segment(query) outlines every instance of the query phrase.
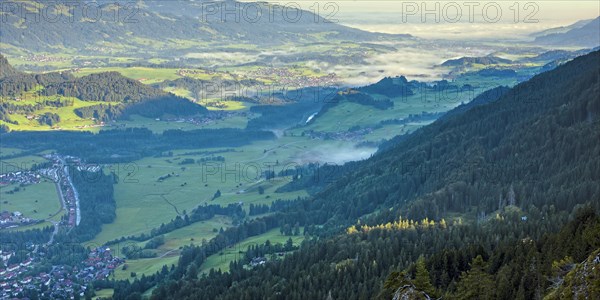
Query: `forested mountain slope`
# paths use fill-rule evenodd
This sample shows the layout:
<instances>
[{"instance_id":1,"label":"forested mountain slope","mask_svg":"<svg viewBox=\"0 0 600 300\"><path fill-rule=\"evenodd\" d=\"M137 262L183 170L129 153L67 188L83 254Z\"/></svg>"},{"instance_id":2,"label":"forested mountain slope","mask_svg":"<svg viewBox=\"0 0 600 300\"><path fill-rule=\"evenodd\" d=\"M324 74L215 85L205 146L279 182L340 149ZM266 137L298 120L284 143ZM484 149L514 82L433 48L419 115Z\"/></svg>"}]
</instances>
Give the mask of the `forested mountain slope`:
<instances>
[{"instance_id":1,"label":"forested mountain slope","mask_svg":"<svg viewBox=\"0 0 600 300\"><path fill-rule=\"evenodd\" d=\"M416 132L392 149L375 156L356 171L340 179L313 199L310 209L316 211L315 221L324 222L333 215L343 220L354 219L379 207L401 206L416 199L406 215L418 219L425 217L438 219L450 211L466 212L472 210L485 214L498 210L501 195L506 195L511 184L516 192L518 205L525 208L532 204L538 207L553 204L560 210L566 210L595 196L600 197L599 185L600 175L600 133L599 127L600 108L598 71L600 52L596 51L573 61L553 71L541 74L517 86L492 103L475 107L463 114L444 118Z\"/></svg>"},{"instance_id":2,"label":"forested mountain slope","mask_svg":"<svg viewBox=\"0 0 600 300\"><path fill-rule=\"evenodd\" d=\"M8 77L17 75L22 74L22 73L12 67L8 61L4 56L0 54L0 78Z\"/></svg>"},{"instance_id":3,"label":"forested mountain slope","mask_svg":"<svg viewBox=\"0 0 600 300\"><path fill-rule=\"evenodd\" d=\"M129 54L146 53L150 50L148 40L164 44L170 50L185 48L183 41L230 44L243 43L258 45L272 45L302 42L315 42L320 40L319 34L334 40L364 41L375 40L383 37L394 38L409 37L405 35L391 35L366 32L327 21L307 10L297 10L297 8L309 9L308 6L293 5L270 7L265 3L250 4L233 1L177 1L177 5L156 1L77 2L62 0L53 2L41 1L30 1L16 2L6 5L3 16L4 20L0 36L5 43L31 51L58 52L62 49L76 49L88 53L102 53L106 48L129 49ZM331 13L333 7L322 15L335 16L335 12Z\"/></svg>"},{"instance_id":4,"label":"forested mountain slope","mask_svg":"<svg viewBox=\"0 0 600 300\"><path fill-rule=\"evenodd\" d=\"M0 95L3 99L0 109L0 120L13 125L19 125L12 117L16 115L40 115L49 107L73 107L72 111L79 117L83 119L95 119L99 122L105 122L133 114L156 118L167 114L171 116L188 116L205 113L207 109L184 98L163 91L126 77L116 72L108 72L88 75L77 79L69 72L59 72L35 74L21 72L13 68L2 54L0 54ZM96 103L78 107L73 106L74 99ZM54 114L55 118L60 122L60 115Z\"/></svg>"},{"instance_id":5,"label":"forested mountain slope","mask_svg":"<svg viewBox=\"0 0 600 300\"><path fill-rule=\"evenodd\" d=\"M600 246L600 232L597 213L600 207L600 52L596 51L518 85L494 101L437 121L419 130L390 149L371 158L312 198L278 215L255 220L246 226L256 223L287 225L297 223L323 238L309 242L293 255L261 267L246 269L243 261L231 266L231 273L212 272L199 279L185 272L189 262L201 264L208 253L215 253L215 244L184 249L180 263L174 272L160 274L116 287L115 298L135 292L144 292L148 286L162 282L153 293L155 299L346 299L369 299L379 295L388 300L406 280L418 290L435 296L447 294L449 298L464 299L486 290L482 297L494 299L528 299L544 296L550 283L543 278L550 275L552 262L566 256L583 259ZM405 272L392 274L384 287L384 280L393 269ZM228 245L227 236L217 236L222 245ZM477 286L471 285L473 278L481 278ZM586 210L575 212L580 206L589 206ZM348 228L345 234L340 234L342 228Z\"/></svg>"}]
</instances>

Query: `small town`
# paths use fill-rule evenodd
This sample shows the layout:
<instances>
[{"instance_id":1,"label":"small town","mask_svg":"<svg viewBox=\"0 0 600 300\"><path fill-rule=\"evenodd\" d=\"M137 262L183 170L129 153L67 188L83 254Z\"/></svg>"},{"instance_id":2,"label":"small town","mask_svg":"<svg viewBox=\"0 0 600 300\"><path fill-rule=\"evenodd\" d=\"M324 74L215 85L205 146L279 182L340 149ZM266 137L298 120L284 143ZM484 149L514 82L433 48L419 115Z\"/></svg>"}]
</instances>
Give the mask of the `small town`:
<instances>
[{"instance_id":1,"label":"small town","mask_svg":"<svg viewBox=\"0 0 600 300\"><path fill-rule=\"evenodd\" d=\"M118 266L124 263L123 259L113 255L110 248L98 247L91 250L85 260L68 265L60 264L48 266L48 258L52 249L54 237L59 227L72 228L78 225L81 219L78 194L72 182L70 171L76 169L80 171L99 172L102 166L83 164L80 159L70 156L62 156L55 154L47 154L43 156L49 162L40 166L27 171L26 166L6 166L5 171L12 171L0 175L0 185L5 186L13 184L18 185L16 189L40 183L42 179L46 179L54 183L61 202L61 211L67 213L60 223L47 218L56 228L51 236L50 241L36 244L28 242L20 246L10 244L0 245L0 299L26 298L26 290L39 291L38 296L54 299L74 299L84 296L86 290L91 282L108 278ZM38 219L27 218L22 212L5 210L0 213L0 229L9 230L46 221ZM15 193L14 189L5 193Z\"/></svg>"},{"instance_id":2,"label":"small town","mask_svg":"<svg viewBox=\"0 0 600 300\"><path fill-rule=\"evenodd\" d=\"M0 268L0 299L24 298L24 291L31 290L40 291L39 296L54 299L73 299L83 296L89 285L92 281L107 279L114 271L118 267L124 263L124 259L114 256L109 248L98 247L90 251L88 258L76 266L73 267L64 265L53 265L48 272L43 272L35 273L36 265L40 263L44 260L44 251L29 251L30 257L19 263L10 264L5 268ZM0 254L3 264L10 262L15 255L15 252L4 252L0 249ZM27 249L38 249L32 245L28 245Z\"/></svg>"}]
</instances>

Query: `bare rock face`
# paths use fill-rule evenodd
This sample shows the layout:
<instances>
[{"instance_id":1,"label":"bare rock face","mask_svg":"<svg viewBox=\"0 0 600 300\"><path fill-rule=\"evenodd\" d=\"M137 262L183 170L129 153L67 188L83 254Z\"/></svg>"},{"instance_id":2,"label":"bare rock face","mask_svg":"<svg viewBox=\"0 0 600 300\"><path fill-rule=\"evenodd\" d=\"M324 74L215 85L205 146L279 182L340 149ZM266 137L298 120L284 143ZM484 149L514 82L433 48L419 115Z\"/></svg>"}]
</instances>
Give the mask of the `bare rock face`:
<instances>
[{"instance_id":1,"label":"bare rock face","mask_svg":"<svg viewBox=\"0 0 600 300\"><path fill-rule=\"evenodd\" d=\"M414 285L410 284L402 286L401 287L397 289L393 296L392 300L431 300L432 298L426 293L417 289Z\"/></svg>"},{"instance_id":2,"label":"bare rock face","mask_svg":"<svg viewBox=\"0 0 600 300\"><path fill-rule=\"evenodd\" d=\"M576 265L564 278L564 280L560 286L554 291L549 294L545 299L551 300L556 299L600 299L600 248L591 254L586 260Z\"/></svg>"}]
</instances>

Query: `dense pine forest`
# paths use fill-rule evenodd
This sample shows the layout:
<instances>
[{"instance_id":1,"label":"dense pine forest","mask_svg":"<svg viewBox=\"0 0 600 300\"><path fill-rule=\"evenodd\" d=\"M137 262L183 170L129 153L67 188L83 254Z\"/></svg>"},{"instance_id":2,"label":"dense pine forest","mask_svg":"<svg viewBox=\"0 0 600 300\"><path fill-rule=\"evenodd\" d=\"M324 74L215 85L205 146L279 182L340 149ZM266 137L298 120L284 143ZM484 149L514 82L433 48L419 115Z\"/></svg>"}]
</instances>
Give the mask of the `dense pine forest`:
<instances>
[{"instance_id":1,"label":"dense pine forest","mask_svg":"<svg viewBox=\"0 0 600 300\"><path fill-rule=\"evenodd\" d=\"M136 1L0 0L0 299L171 300L600 300L600 1L562 1L455 3L412 3L397 1L301 1L293 2L224 0Z\"/></svg>"},{"instance_id":2,"label":"dense pine forest","mask_svg":"<svg viewBox=\"0 0 600 300\"><path fill-rule=\"evenodd\" d=\"M230 233L222 232L216 239L219 243L185 248L177 266L154 275L137 279L131 284L120 282L114 284L116 299L136 299L149 287L159 283L152 296L156 299L370 299L376 296L382 299L418 299L430 297L465 299L516 299L567 298L575 292L592 300L599 293L597 272L589 269L590 264L598 261L596 249L600 247L600 123L600 80L599 76L600 52L596 51L518 85L468 109L464 107L402 139L370 159L359 163L311 197L271 216L257 219L240 227L244 232L255 233L272 227L299 224L315 238L304 243L299 250L283 259L250 269L243 266L247 261L233 262L229 273L213 271L203 275L188 272L190 263L201 264L208 255L237 242Z\"/></svg>"}]
</instances>

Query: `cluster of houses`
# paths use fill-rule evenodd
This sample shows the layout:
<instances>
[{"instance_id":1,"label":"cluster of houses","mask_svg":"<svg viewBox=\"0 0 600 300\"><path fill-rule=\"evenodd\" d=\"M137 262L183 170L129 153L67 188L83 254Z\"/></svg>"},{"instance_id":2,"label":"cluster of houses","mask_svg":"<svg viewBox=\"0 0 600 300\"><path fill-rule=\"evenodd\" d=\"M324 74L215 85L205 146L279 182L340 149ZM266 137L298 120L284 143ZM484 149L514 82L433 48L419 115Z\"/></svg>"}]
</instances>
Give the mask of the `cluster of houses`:
<instances>
[{"instance_id":1,"label":"cluster of houses","mask_svg":"<svg viewBox=\"0 0 600 300\"><path fill-rule=\"evenodd\" d=\"M183 77L188 76L192 77L195 75L204 75L204 74L208 75L212 75L216 74L216 72L212 70L204 70L184 69L179 69L177 72L178 75Z\"/></svg>"},{"instance_id":2,"label":"cluster of houses","mask_svg":"<svg viewBox=\"0 0 600 300\"><path fill-rule=\"evenodd\" d=\"M109 248L98 247L90 252L87 259L78 266L74 267L70 267L61 265L57 266L53 266L50 272L42 272L36 275L28 275L28 271L32 269L35 263L33 259L29 258L21 263L11 265L4 269L0 269L0 299L19 298L23 296L23 292L27 290L34 290L42 293L41 296L48 297L55 299L72 299L76 295L83 297L88 285L88 284L95 280L100 280L108 278L118 266L124 263L123 259L113 256Z\"/></svg>"},{"instance_id":3,"label":"cluster of houses","mask_svg":"<svg viewBox=\"0 0 600 300\"><path fill-rule=\"evenodd\" d=\"M110 248L99 247L92 250L85 261L83 261L82 266L78 271L76 277L82 282L87 283L92 281L105 279L109 277L119 265L124 264L124 259L112 255Z\"/></svg>"},{"instance_id":4,"label":"cluster of houses","mask_svg":"<svg viewBox=\"0 0 600 300\"><path fill-rule=\"evenodd\" d=\"M0 174L0 186L4 186L12 184L29 185L39 183L42 177L46 178L57 183L60 190L61 201L68 214L68 220L67 222L69 226L74 226L79 223L78 195L69 177L69 168L75 168L81 171L97 172L101 171L102 167L96 164L83 164L79 158L68 156L63 157L56 154L48 154L43 157L53 162L52 166L34 171L26 171L14 166L17 171ZM39 220L29 219L19 212L12 212L4 211L0 213L0 228L12 227L39 222ZM69 165L65 162L68 161Z\"/></svg>"},{"instance_id":5,"label":"cluster of houses","mask_svg":"<svg viewBox=\"0 0 600 300\"><path fill-rule=\"evenodd\" d=\"M334 73L322 76L310 76L302 75L302 72L296 71L292 68L260 68L249 73L250 77L257 78L262 78L272 80L273 78L277 78L277 84L280 85L294 87L323 86L337 85L338 81L338 76Z\"/></svg>"},{"instance_id":6,"label":"cluster of houses","mask_svg":"<svg viewBox=\"0 0 600 300\"><path fill-rule=\"evenodd\" d=\"M65 57L52 56L48 56L43 54L36 55L33 54L25 56L20 56L21 59L25 61L34 62L57 62L68 61L69 59Z\"/></svg>"},{"instance_id":7,"label":"cluster of houses","mask_svg":"<svg viewBox=\"0 0 600 300\"><path fill-rule=\"evenodd\" d=\"M68 225L72 227L78 224L79 220L78 217L79 211L78 207L79 203L78 194L73 185L69 176L69 168L74 166L77 168L88 168L86 167L81 167L81 160L75 157L67 156L63 157L55 154L50 154L45 156L45 158L53 161L54 163L51 169L56 171L43 171L46 173L51 173L54 180L58 185L60 192L59 192L63 206L67 210L68 216ZM100 166L94 165L89 168L96 168L100 171ZM73 163L72 165L67 165L66 160Z\"/></svg>"},{"instance_id":8,"label":"cluster of houses","mask_svg":"<svg viewBox=\"0 0 600 300\"><path fill-rule=\"evenodd\" d=\"M40 222L40 220L32 219L24 216L21 212L17 211L12 212L6 211L2 211L0 214L0 229L5 228L12 228L17 227L21 225L28 225L34 223Z\"/></svg>"},{"instance_id":9,"label":"cluster of houses","mask_svg":"<svg viewBox=\"0 0 600 300\"><path fill-rule=\"evenodd\" d=\"M255 257L250 261L250 265L253 267L260 266L260 265L264 265L267 261L268 260L264 257Z\"/></svg>"},{"instance_id":10,"label":"cluster of houses","mask_svg":"<svg viewBox=\"0 0 600 300\"><path fill-rule=\"evenodd\" d=\"M15 183L24 185L28 185L35 184L40 182L40 177L41 177L38 173L31 171L17 171L15 172L9 172L4 174L0 174L0 185L4 186ZM6 167L10 167L10 165L6 166L3 166L3 169L6 169ZM19 169L21 168L14 165L15 169Z\"/></svg>"},{"instance_id":11,"label":"cluster of houses","mask_svg":"<svg viewBox=\"0 0 600 300\"><path fill-rule=\"evenodd\" d=\"M35 288L32 276L23 277L22 274L32 268L33 258L29 258L18 264L10 264L5 268L0 270L0 298L4 299L18 296L24 289ZM3 252L0 254L5 264L14 254L14 252ZM43 278L37 278L41 282ZM5 261L4 258L8 258Z\"/></svg>"}]
</instances>

